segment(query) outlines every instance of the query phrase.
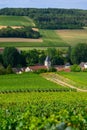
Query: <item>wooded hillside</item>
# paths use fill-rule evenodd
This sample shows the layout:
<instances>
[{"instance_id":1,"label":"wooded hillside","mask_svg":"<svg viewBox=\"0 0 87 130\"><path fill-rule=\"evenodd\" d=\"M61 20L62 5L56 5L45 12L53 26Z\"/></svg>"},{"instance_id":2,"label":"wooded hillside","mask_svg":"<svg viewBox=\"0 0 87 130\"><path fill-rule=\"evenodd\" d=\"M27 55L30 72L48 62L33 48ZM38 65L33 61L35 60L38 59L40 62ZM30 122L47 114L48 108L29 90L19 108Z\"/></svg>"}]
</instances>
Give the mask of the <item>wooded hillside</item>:
<instances>
[{"instance_id":1,"label":"wooded hillside","mask_svg":"<svg viewBox=\"0 0 87 130\"><path fill-rule=\"evenodd\" d=\"M0 10L0 15L9 15L24 16L28 16L33 19L37 27L43 29L79 29L84 27L87 26L87 10L70 9L55 9L51 8L45 9L27 8L5 8Z\"/></svg>"}]
</instances>

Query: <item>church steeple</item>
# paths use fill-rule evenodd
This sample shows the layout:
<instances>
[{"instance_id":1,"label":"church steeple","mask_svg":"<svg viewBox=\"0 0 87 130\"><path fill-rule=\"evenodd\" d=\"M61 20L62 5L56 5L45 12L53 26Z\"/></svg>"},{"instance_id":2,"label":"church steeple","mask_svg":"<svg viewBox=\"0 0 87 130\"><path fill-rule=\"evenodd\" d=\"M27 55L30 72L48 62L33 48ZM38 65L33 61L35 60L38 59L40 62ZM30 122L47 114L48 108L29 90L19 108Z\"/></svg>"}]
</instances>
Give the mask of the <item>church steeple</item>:
<instances>
[{"instance_id":1,"label":"church steeple","mask_svg":"<svg viewBox=\"0 0 87 130\"><path fill-rule=\"evenodd\" d=\"M50 58L48 55L45 60L44 65L48 68L52 67L51 66L51 63Z\"/></svg>"}]
</instances>

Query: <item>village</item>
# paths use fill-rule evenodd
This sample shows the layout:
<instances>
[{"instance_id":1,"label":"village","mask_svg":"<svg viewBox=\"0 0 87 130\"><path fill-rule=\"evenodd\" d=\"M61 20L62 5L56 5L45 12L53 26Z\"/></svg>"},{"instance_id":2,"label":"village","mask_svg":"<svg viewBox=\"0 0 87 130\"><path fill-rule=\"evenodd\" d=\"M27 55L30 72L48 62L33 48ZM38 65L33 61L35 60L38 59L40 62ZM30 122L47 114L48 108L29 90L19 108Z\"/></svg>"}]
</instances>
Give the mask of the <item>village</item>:
<instances>
[{"instance_id":1,"label":"village","mask_svg":"<svg viewBox=\"0 0 87 130\"><path fill-rule=\"evenodd\" d=\"M47 56L44 62L44 65L36 65L27 67L19 68L12 68L13 72L17 74L20 74L24 72L33 72L43 69L49 70L52 66L51 67L51 62L49 56ZM65 65L57 65L53 66L56 70L57 71L59 72L60 71L70 72L71 71L70 67L71 67L70 63L66 63ZM87 69L87 62L81 62L79 65L79 67L82 69L80 70L84 70Z\"/></svg>"}]
</instances>

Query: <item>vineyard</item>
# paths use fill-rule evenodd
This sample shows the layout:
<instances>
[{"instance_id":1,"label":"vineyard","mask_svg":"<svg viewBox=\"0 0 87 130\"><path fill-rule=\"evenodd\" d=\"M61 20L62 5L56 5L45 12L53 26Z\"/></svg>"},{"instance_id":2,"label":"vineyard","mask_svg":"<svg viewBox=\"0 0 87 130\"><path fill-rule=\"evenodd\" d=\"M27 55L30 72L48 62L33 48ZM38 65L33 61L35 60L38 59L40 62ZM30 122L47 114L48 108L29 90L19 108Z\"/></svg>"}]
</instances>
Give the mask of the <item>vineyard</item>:
<instances>
[{"instance_id":1,"label":"vineyard","mask_svg":"<svg viewBox=\"0 0 87 130\"><path fill-rule=\"evenodd\" d=\"M17 75L13 74L0 76L0 130L87 130L87 93L80 92L76 92L76 91L70 88L64 86L64 87L48 80L47 80L41 75L33 73L23 73L25 74Z\"/></svg>"},{"instance_id":2,"label":"vineyard","mask_svg":"<svg viewBox=\"0 0 87 130\"><path fill-rule=\"evenodd\" d=\"M50 72L50 68L46 73L29 72L24 73L20 74L10 74L2 73L6 75L0 75L0 130L87 130L87 72L62 72L64 71L58 72ZM21 50L26 50L34 48L40 50L38 52L34 51L30 52L22 52L18 61L26 60L26 65L22 66L33 65L33 54L35 60L35 54L37 60L34 64L41 63L42 65L42 61L39 61L45 57L45 52L49 51L49 49L46 51L40 52L41 49L54 48L60 49L58 52L52 50L52 56L54 52L54 58L60 58L56 60L59 60L62 64L62 60L67 63L68 56L65 56L66 51L69 47L73 47L79 43L87 43L87 29L85 26L82 30L82 25L86 26L87 20L86 12L82 13L80 9L76 11L75 16L73 10L65 10L58 9L60 10L53 9L53 14L50 8L46 9L43 9L36 11L38 9L31 9L31 10L19 8L19 11L11 9L10 11L5 11L3 14L5 13L5 15L0 15L0 29L10 26L15 29L17 28L21 28L22 26L31 27L33 31L40 32L40 38L38 39L31 37L26 39L21 37L17 39L17 36L14 38L9 35L9 39L1 36L0 41L1 52L4 47L13 47L17 48ZM8 72L4 62L4 52L0 58L2 64L1 69ZM21 67L23 62L18 62L17 66ZM60 63L59 62L54 64L56 65ZM24 57L22 59L22 53ZM58 11L59 13L61 15L58 15ZM78 15L80 17L75 17ZM61 29L62 30L58 30L58 28ZM61 47L63 50L61 52ZM57 61L54 59L55 63ZM81 52L79 51L78 55ZM62 53L64 53L63 55L62 57ZM6 68L2 68L5 66ZM41 16L44 15L44 17ZM65 29L68 28L68 30ZM24 36L25 32L23 35Z\"/></svg>"},{"instance_id":3,"label":"vineyard","mask_svg":"<svg viewBox=\"0 0 87 130\"><path fill-rule=\"evenodd\" d=\"M55 83L49 81L45 79L41 76L37 74L31 73L23 73L25 74L18 75L14 74L10 75L0 76L0 92L2 93L21 92L25 92L29 91L27 92L36 91L69 91L74 90L67 87L62 87L62 86Z\"/></svg>"},{"instance_id":4,"label":"vineyard","mask_svg":"<svg viewBox=\"0 0 87 130\"><path fill-rule=\"evenodd\" d=\"M0 94L0 130L87 130L87 94L78 92L78 94L75 92L44 92L38 93L40 92L32 92L30 93L21 93L5 94Z\"/></svg>"}]
</instances>

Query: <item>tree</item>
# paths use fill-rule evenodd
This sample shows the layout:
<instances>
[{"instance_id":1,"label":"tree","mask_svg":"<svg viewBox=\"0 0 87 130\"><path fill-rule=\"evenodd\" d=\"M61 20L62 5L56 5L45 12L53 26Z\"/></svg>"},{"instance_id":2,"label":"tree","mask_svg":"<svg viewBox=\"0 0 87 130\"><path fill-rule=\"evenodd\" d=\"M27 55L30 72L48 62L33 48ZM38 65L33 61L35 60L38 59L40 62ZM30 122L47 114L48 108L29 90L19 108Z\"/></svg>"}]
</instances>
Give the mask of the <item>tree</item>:
<instances>
[{"instance_id":1,"label":"tree","mask_svg":"<svg viewBox=\"0 0 87 130\"><path fill-rule=\"evenodd\" d=\"M51 60L51 64L54 65L60 65L64 64L64 59L63 61L62 53L58 50L54 48L48 48L47 50L47 54L50 58Z\"/></svg>"},{"instance_id":2,"label":"tree","mask_svg":"<svg viewBox=\"0 0 87 130\"><path fill-rule=\"evenodd\" d=\"M73 64L78 64L82 62L87 62L87 44L85 44L79 43L81 44L77 44L71 51L71 60Z\"/></svg>"},{"instance_id":3,"label":"tree","mask_svg":"<svg viewBox=\"0 0 87 130\"><path fill-rule=\"evenodd\" d=\"M47 54L50 58L51 59L57 54L57 50L54 48L48 48L47 50Z\"/></svg>"},{"instance_id":4,"label":"tree","mask_svg":"<svg viewBox=\"0 0 87 130\"><path fill-rule=\"evenodd\" d=\"M16 48L12 47L6 47L3 52L3 61L5 66L7 67L9 64L13 67L15 67L20 64L20 54Z\"/></svg>"},{"instance_id":5,"label":"tree","mask_svg":"<svg viewBox=\"0 0 87 130\"><path fill-rule=\"evenodd\" d=\"M33 65L38 63L39 55L37 50L36 49L32 49L34 50L29 50L31 51L27 52L26 57L26 63L29 65Z\"/></svg>"},{"instance_id":6,"label":"tree","mask_svg":"<svg viewBox=\"0 0 87 130\"><path fill-rule=\"evenodd\" d=\"M55 55L52 59L51 63L52 61L52 65L63 65L64 63L64 62L63 58L57 55Z\"/></svg>"},{"instance_id":7,"label":"tree","mask_svg":"<svg viewBox=\"0 0 87 130\"><path fill-rule=\"evenodd\" d=\"M39 55L39 64L42 64L43 65L46 58L46 55L44 51L41 51Z\"/></svg>"}]
</instances>

